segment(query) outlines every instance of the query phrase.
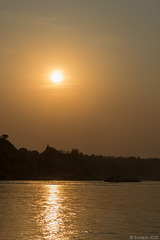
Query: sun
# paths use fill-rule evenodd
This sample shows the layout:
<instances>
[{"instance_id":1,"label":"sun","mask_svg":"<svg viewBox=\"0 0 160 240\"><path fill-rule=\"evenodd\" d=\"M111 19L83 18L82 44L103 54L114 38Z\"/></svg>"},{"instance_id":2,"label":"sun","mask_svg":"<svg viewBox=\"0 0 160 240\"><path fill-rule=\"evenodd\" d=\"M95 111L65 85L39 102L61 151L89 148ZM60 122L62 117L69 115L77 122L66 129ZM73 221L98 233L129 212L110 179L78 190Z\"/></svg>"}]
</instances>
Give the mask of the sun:
<instances>
[{"instance_id":1,"label":"sun","mask_svg":"<svg viewBox=\"0 0 160 240\"><path fill-rule=\"evenodd\" d=\"M54 71L51 75L51 80L55 83L60 83L62 81L63 77L61 73L62 72L56 71Z\"/></svg>"}]
</instances>

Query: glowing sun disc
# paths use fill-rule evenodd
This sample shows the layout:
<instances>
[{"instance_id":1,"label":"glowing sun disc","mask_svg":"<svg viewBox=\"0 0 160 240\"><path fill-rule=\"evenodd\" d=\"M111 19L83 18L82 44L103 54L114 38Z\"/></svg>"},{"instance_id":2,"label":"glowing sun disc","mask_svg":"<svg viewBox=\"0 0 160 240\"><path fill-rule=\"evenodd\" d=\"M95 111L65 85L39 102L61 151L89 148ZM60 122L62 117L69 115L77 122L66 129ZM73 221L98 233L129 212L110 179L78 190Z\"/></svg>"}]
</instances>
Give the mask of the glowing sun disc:
<instances>
[{"instance_id":1,"label":"glowing sun disc","mask_svg":"<svg viewBox=\"0 0 160 240\"><path fill-rule=\"evenodd\" d=\"M51 74L51 80L55 83L60 83L61 82L63 78L61 73L57 71Z\"/></svg>"}]
</instances>

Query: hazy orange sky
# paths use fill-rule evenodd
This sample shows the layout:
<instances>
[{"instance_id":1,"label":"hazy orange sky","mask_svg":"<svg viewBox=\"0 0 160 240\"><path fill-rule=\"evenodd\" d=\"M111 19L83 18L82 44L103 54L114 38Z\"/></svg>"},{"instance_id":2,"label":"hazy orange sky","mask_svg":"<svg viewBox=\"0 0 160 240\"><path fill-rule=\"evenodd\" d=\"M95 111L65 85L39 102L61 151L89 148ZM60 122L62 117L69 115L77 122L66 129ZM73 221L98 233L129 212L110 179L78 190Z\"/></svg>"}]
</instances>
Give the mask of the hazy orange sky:
<instances>
[{"instance_id":1,"label":"hazy orange sky","mask_svg":"<svg viewBox=\"0 0 160 240\"><path fill-rule=\"evenodd\" d=\"M9 140L18 148L25 147L31 150L36 149L41 152L45 149L47 143L58 149L69 150L77 147L82 153L123 156L160 157L160 34L160 0L138 0L134 1L124 0L4 0L0 0L0 111L0 134L9 134ZM63 81L57 85L51 81L50 74L57 68L63 75Z\"/></svg>"}]
</instances>

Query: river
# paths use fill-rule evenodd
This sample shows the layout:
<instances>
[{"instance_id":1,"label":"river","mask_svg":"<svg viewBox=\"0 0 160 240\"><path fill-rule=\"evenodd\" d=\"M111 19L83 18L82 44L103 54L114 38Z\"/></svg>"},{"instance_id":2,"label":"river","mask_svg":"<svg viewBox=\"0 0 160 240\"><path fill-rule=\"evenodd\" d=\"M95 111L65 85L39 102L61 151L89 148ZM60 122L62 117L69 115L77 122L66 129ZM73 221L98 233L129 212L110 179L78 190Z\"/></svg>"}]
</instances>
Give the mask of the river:
<instances>
[{"instance_id":1,"label":"river","mask_svg":"<svg viewBox=\"0 0 160 240\"><path fill-rule=\"evenodd\" d=\"M160 239L160 182L114 183L109 183L101 181L0 181L0 240L39 240L43 239L50 240L69 240L73 239L80 240L114 240L137 239Z\"/></svg>"}]
</instances>

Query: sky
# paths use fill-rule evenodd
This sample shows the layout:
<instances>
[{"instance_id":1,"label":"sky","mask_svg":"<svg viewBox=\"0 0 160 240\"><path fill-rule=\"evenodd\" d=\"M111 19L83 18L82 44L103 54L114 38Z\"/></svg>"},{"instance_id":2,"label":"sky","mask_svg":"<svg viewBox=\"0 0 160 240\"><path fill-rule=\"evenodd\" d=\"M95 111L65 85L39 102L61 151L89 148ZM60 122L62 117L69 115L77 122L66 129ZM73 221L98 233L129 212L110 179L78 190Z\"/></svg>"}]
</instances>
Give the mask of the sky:
<instances>
[{"instance_id":1,"label":"sky","mask_svg":"<svg viewBox=\"0 0 160 240\"><path fill-rule=\"evenodd\" d=\"M160 96L159 92L160 88L160 0L45 0L0 0L0 112L0 134L9 134L9 140L18 148L23 147L41 152L45 150L47 143L52 147L68 151L75 148L86 154L99 154L107 156L123 156L160 157ZM52 83L50 75L55 70L59 70L63 76L63 80L58 84Z\"/></svg>"}]
</instances>

